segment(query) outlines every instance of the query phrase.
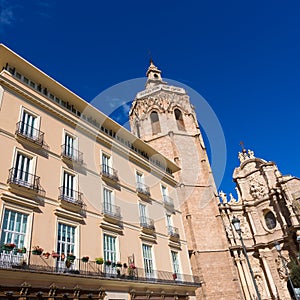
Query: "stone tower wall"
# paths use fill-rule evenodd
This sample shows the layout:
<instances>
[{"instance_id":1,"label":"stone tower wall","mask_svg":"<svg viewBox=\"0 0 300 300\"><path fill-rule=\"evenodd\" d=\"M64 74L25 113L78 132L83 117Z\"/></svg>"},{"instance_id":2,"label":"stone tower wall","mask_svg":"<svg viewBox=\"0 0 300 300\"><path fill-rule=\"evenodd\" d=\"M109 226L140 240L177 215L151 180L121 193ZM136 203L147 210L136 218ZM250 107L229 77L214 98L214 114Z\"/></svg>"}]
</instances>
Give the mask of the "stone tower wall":
<instances>
[{"instance_id":1,"label":"stone tower wall","mask_svg":"<svg viewBox=\"0 0 300 300\"><path fill-rule=\"evenodd\" d=\"M200 277L202 281L202 287L197 290L197 299L226 299L230 300L241 299L241 292L238 280L229 251L225 231L218 210L218 198L214 181L210 166L193 107L189 102L189 98L183 89L166 86L158 81L157 93L153 87L138 94L133 103L130 115L131 131L137 135L137 123L139 127L140 138L171 160L178 164L181 170L174 175L179 183L177 192L183 216L183 221L191 259L193 274ZM154 110L159 116L161 132L153 134L151 125L150 114ZM181 109L185 130L179 130L175 118L174 112L176 108Z\"/></svg>"}]
</instances>

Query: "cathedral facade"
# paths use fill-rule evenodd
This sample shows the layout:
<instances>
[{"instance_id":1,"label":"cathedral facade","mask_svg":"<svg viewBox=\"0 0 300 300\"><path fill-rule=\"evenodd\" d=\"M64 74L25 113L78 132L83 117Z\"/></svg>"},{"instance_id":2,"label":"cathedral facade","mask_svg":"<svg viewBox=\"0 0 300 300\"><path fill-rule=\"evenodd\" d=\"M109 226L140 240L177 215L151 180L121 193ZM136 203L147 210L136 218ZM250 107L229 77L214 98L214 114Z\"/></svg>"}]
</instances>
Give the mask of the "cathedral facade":
<instances>
[{"instance_id":1,"label":"cathedral facade","mask_svg":"<svg viewBox=\"0 0 300 300\"><path fill-rule=\"evenodd\" d=\"M300 179L295 177L282 175L274 162L269 162L255 156L253 151L243 149L239 154L240 165L234 170L233 177L236 184L237 200L230 194L229 199L224 192L220 192L220 197L222 202L219 206L221 215L226 233L231 254L234 260L245 299L258 299L258 292L261 299L300 299L299 290L300 269L299 264L300 220L299 200L300 196ZM241 241L232 223L233 218L239 218L241 227L242 236L252 271L247 264L246 258L243 252Z\"/></svg>"}]
</instances>

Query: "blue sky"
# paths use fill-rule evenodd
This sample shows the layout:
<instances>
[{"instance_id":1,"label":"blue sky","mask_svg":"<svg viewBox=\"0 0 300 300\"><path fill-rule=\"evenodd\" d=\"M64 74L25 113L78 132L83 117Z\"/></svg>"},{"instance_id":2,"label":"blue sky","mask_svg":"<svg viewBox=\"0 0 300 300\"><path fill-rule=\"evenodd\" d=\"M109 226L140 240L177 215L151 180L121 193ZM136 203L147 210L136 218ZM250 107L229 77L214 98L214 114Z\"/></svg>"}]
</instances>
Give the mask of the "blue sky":
<instances>
[{"instance_id":1,"label":"blue sky","mask_svg":"<svg viewBox=\"0 0 300 300\"><path fill-rule=\"evenodd\" d=\"M283 173L300 177L299 138L299 128L298 119L300 103L300 1L265 0L261 1L222 0L214 1L103 1L42 1L0 0L0 41L86 100L91 101L104 90L116 84L130 79L143 77L148 66L150 50L155 63L163 72L163 76L180 82L192 88L204 97L215 113L223 129L227 147L226 158L226 171L220 188L228 192L233 191L232 174L233 170L238 164L237 153L240 149L239 142L244 141L246 147L254 150L256 156L276 162ZM205 112L197 111L200 124ZM125 103L131 99L124 99ZM218 172L217 165L214 171Z\"/></svg>"}]
</instances>

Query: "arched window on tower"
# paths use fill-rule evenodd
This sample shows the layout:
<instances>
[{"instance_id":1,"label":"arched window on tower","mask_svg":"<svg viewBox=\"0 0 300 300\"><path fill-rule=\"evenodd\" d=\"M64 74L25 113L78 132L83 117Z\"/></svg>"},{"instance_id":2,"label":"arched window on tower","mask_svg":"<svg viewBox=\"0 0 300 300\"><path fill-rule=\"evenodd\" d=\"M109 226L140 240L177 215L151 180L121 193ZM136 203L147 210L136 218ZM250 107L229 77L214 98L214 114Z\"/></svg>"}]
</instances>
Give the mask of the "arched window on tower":
<instances>
[{"instance_id":1,"label":"arched window on tower","mask_svg":"<svg viewBox=\"0 0 300 300\"><path fill-rule=\"evenodd\" d=\"M160 126L158 113L156 111L152 111L154 112L151 112L150 116L152 129L152 134L156 134L161 132L161 130Z\"/></svg>"},{"instance_id":2,"label":"arched window on tower","mask_svg":"<svg viewBox=\"0 0 300 300\"><path fill-rule=\"evenodd\" d=\"M175 109L174 112L177 125L178 129L184 131L185 129L184 121L183 120L182 113L179 109Z\"/></svg>"}]
</instances>

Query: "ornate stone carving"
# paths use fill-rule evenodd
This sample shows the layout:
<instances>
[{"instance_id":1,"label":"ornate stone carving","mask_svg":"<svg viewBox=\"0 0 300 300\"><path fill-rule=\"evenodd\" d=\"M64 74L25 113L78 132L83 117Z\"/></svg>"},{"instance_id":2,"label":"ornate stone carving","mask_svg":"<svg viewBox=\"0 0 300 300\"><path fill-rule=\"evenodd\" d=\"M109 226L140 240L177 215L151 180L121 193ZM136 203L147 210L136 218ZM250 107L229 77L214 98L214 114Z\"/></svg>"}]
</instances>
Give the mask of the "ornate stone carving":
<instances>
[{"instance_id":1,"label":"ornate stone carving","mask_svg":"<svg viewBox=\"0 0 300 300\"><path fill-rule=\"evenodd\" d=\"M255 178L250 179L249 186L249 192L251 196L255 199L257 199L262 198L266 196L268 192L264 179L260 176L256 176Z\"/></svg>"}]
</instances>

